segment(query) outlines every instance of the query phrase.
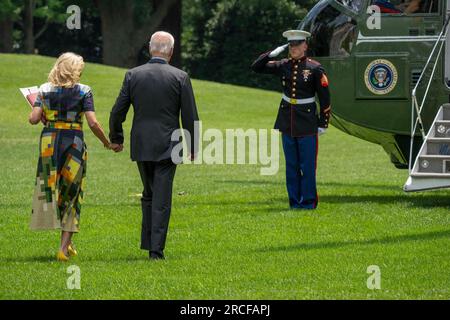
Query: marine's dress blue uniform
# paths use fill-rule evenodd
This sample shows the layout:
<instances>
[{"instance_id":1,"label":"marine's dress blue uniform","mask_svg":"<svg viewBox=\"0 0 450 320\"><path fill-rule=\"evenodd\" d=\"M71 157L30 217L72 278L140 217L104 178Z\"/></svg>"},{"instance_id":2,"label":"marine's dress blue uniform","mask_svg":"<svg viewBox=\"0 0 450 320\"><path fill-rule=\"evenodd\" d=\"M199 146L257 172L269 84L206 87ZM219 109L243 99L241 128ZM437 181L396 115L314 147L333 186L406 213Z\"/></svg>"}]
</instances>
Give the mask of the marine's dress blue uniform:
<instances>
[{"instance_id":1,"label":"marine's dress blue uniform","mask_svg":"<svg viewBox=\"0 0 450 320\"><path fill-rule=\"evenodd\" d=\"M318 197L316 185L316 176L318 145L318 127L327 128L331 111L329 90L327 77L323 68L317 61L304 57L298 60L292 59L284 59L273 62L269 56L271 50L258 58L251 66L252 70L259 73L274 74L280 78L283 89L283 97L280 104L274 128L282 132L283 149L286 161L286 179L290 208L315 209L318 204ZM319 96L320 110L316 110L315 95Z\"/></svg>"}]
</instances>

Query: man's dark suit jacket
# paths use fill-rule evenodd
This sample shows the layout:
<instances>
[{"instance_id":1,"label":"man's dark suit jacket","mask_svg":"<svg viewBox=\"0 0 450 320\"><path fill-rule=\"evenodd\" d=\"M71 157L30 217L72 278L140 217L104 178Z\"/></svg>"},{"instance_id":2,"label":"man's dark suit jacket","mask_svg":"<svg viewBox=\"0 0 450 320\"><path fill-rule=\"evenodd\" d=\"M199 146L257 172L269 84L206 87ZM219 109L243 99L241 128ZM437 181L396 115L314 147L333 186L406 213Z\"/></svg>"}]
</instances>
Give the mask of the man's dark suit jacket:
<instances>
[{"instance_id":1,"label":"man's dark suit jacket","mask_svg":"<svg viewBox=\"0 0 450 320\"><path fill-rule=\"evenodd\" d=\"M109 125L110 129L110 139L112 143L123 144L124 136L122 124L125 120L131 103L134 109L134 115L131 133L131 160L136 161L159 161L171 158L172 149L179 142L172 142L171 138L173 131L180 128L180 111L183 129L189 130L191 140L187 141L191 154L197 152L194 148L194 122L198 120L198 115L190 79L187 73L172 66L162 59L153 58L146 64L132 69L127 72L119 95L111 112Z\"/></svg>"}]
</instances>

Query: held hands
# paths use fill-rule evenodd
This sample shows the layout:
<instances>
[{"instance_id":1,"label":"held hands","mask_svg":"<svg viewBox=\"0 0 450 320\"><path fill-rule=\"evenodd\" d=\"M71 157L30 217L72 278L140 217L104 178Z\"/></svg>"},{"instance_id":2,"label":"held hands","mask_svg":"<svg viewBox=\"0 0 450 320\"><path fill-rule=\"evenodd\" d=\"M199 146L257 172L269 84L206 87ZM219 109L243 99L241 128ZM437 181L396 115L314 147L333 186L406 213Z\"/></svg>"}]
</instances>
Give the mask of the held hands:
<instances>
[{"instance_id":1,"label":"held hands","mask_svg":"<svg viewBox=\"0 0 450 320\"><path fill-rule=\"evenodd\" d=\"M109 149L113 150L115 153L122 152L123 150L123 144L120 144L112 143L109 145Z\"/></svg>"},{"instance_id":2,"label":"held hands","mask_svg":"<svg viewBox=\"0 0 450 320\"><path fill-rule=\"evenodd\" d=\"M276 57L277 56L283 52L288 46L290 44L286 44L284 45L279 47L272 51L269 55L270 58Z\"/></svg>"}]
</instances>

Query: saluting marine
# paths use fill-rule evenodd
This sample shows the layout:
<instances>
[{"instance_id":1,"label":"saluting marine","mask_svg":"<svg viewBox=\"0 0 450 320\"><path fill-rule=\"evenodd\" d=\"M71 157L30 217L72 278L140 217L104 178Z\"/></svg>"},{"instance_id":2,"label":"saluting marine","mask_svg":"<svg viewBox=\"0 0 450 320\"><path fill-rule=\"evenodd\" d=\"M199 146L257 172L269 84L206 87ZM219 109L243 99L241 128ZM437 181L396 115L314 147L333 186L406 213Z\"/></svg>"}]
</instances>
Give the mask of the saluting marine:
<instances>
[{"instance_id":1,"label":"saluting marine","mask_svg":"<svg viewBox=\"0 0 450 320\"><path fill-rule=\"evenodd\" d=\"M286 180L290 206L293 209L315 209L318 204L318 198L316 184L316 176L318 145L318 134L324 134L328 125L331 111L329 85L326 74L320 63L307 57L306 52L308 48L306 39L312 35L306 31L296 30L290 30L282 33L289 43L263 54L251 65L252 70L258 73L274 74L280 78L283 89L282 99L279 108L275 126L282 134L283 149L286 161ZM284 51L289 46L289 58L275 61L273 59ZM317 95L320 103L320 110L317 109L315 96Z\"/></svg>"}]
</instances>

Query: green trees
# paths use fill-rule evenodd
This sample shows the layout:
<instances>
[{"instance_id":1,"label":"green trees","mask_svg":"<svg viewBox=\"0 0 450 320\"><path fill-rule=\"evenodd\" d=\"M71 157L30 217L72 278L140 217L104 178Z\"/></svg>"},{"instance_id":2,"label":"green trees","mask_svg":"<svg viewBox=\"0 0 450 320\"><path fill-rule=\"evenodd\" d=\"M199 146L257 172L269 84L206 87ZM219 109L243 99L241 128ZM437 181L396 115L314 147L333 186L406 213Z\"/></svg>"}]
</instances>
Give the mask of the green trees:
<instances>
[{"instance_id":1,"label":"green trees","mask_svg":"<svg viewBox=\"0 0 450 320\"><path fill-rule=\"evenodd\" d=\"M19 19L19 15L20 11L19 6L19 1L11 0L0 0L0 52L12 52L13 50L14 38L13 34L14 30L14 22Z\"/></svg>"},{"instance_id":2,"label":"green trees","mask_svg":"<svg viewBox=\"0 0 450 320\"><path fill-rule=\"evenodd\" d=\"M259 54L283 44L282 32L290 28L296 28L310 6L317 1L298 1L302 6L291 0L248 0L244 1L232 0L184 0L185 17L183 36L183 62L186 69L196 77L215 81L268 88L278 88L277 80L272 77L265 77L257 76L250 72L249 67L252 62Z\"/></svg>"},{"instance_id":3,"label":"green trees","mask_svg":"<svg viewBox=\"0 0 450 320\"><path fill-rule=\"evenodd\" d=\"M66 1L54 0L24 0L23 3L24 18L23 19L22 27L24 35L24 53L35 53L36 42L45 32L50 24L53 23L64 24L68 15L66 12ZM37 29L34 22L35 18L40 20L40 27Z\"/></svg>"},{"instance_id":4,"label":"green trees","mask_svg":"<svg viewBox=\"0 0 450 320\"><path fill-rule=\"evenodd\" d=\"M215 81L267 88L279 88L276 79L254 75L249 69L249 65L259 54L283 43L282 32L289 28L296 28L307 12L318 0L110 0L0 0L0 52L40 53L45 55L56 56L65 51L74 51L84 56L87 61L99 62L122 67L132 67L143 63L149 58L148 45L149 37L154 31L163 30L171 32L177 40L172 63L189 71L193 77ZM70 30L66 27L67 9L72 4L79 6L81 10L81 30Z\"/></svg>"},{"instance_id":5,"label":"green trees","mask_svg":"<svg viewBox=\"0 0 450 320\"><path fill-rule=\"evenodd\" d=\"M64 23L67 16L66 11L65 1L57 0L0 0L0 52L12 52L14 48L18 48L25 53L35 53L35 42L43 35L51 23ZM39 20L39 27L36 29L35 20Z\"/></svg>"},{"instance_id":6,"label":"green trees","mask_svg":"<svg viewBox=\"0 0 450 320\"><path fill-rule=\"evenodd\" d=\"M102 55L101 63L124 67L131 67L138 64L141 53L147 51L149 37L155 31L160 28L170 31L179 40L181 36L181 0L35 0L0 0L0 52L7 52L40 53L52 55L57 55L64 51L76 51L91 61L98 61L98 55ZM80 30L69 30L66 26L66 19L70 16L66 9L71 5L76 5L80 7L82 16L82 25ZM180 65L180 41L177 42L174 59L175 65Z\"/></svg>"},{"instance_id":7,"label":"green trees","mask_svg":"<svg viewBox=\"0 0 450 320\"><path fill-rule=\"evenodd\" d=\"M136 65L138 61L139 52L143 47L147 51L149 38L151 34L161 28L165 19L167 22L164 29L170 29L179 40L181 17L180 15L176 18L177 11L181 10L181 0L98 0L95 1L100 13L103 44L103 62L106 64L125 67L132 67ZM176 52L175 65L180 63L176 61L180 54L179 50L175 50ZM166 18L172 15L172 19L166 19Z\"/></svg>"}]
</instances>

